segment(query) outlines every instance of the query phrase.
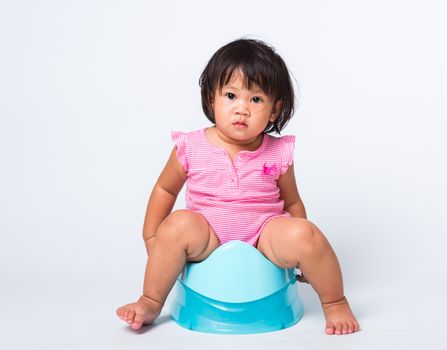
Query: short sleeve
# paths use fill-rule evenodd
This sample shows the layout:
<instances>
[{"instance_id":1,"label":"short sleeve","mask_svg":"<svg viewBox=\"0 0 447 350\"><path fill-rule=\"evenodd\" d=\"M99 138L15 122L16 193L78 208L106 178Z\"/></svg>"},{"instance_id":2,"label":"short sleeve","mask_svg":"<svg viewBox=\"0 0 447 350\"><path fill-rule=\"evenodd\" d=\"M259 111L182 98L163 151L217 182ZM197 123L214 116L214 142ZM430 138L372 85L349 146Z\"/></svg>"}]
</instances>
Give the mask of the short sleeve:
<instances>
[{"instance_id":1,"label":"short sleeve","mask_svg":"<svg viewBox=\"0 0 447 350\"><path fill-rule=\"evenodd\" d=\"M186 152L187 144L187 133L178 131L172 131L171 134L172 139L177 149L176 155L179 162L183 167L186 172L188 171L187 150Z\"/></svg>"},{"instance_id":2,"label":"short sleeve","mask_svg":"<svg viewBox=\"0 0 447 350\"><path fill-rule=\"evenodd\" d=\"M282 156L281 169L281 175L282 175L286 172L288 168L294 161L294 152L295 140L295 136L291 135L287 135L280 138L281 142L281 152Z\"/></svg>"}]
</instances>

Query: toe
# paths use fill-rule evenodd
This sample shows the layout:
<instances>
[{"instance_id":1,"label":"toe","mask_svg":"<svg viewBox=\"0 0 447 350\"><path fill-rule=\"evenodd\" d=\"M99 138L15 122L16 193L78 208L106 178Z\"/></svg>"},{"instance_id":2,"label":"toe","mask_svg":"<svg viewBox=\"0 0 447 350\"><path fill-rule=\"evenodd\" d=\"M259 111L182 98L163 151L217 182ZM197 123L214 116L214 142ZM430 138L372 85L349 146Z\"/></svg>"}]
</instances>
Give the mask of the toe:
<instances>
[{"instance_id":1,"label":"toe","mask_svg":"<svg viewBox=\"0 0 447 350\"><path fill-rule=\"evenodd\" d=\"M335 327L333 323L334 322L327 322L326 325L326 334L330 335L334 334Z\"/></svg>"},{"instance_id":2,"label":"toe","mask_svg":"<svg viewBox=\"0 0 447 350\"><path fill-rule=\"evenodd\" d=\"M357 321L354 321L354 332L356 332L360 330L360 327Z\"/></svg>"},{"instance_id":3,"label":"toe","mask_svg":"<svg viewBox=\"0 0 447 350\"><path fill-rule=\"evenodd\" d=\"M342 321L343 328L342 329L342 334L347 334L348 332L348 330L349 326L347 321Z\"/></svg>"},{"instance_id":4,"label":"toe","mask_svg":"<svg viewBox=\"0 0 447 350\"><path fill-rule=\"evenodd\" d=\"M118 309L117 312L118 315L120 319L125 320L126 310L126 308L124 307L122 307Z\"/></svg>"},{"instance_id":5,"label":"toe","mask_svg":"<svg viewBox=\"0 0 447 350\"><path fill-rule=\"evenodd\" d=\"M135 311L131 310L130 312L129 310L127 322L130 324L132 324L134 320L136 312L135 314Z\"/></svg>"},{"instance_id":6,"label":"toe","mask_svg":"<svg viewBox=\"0 0 447 350\"><path fill-rule=\"evenodd\" d=\"M125 321L128 321L130 318L131 310L129 309L128 308L125 312L125 316L124 314L125 318L124 317Z\"/></svg>"},{"instance_id":7,"label":"toe","mask_svg":"<svg viewBox=\"0 0 447 350\"><path fill-rule=\"evenodd\" d=\"M342 329L343 327L342 322L338 321L336 322L335 323L335 334L339 335L342 334Z\"/></svg>"},{"instance_id":8,"label":"toe","mask_svg":"<svg viewBox=\"0 0 447 350\"><path fill-rule=\"evenodd\" d=\"M144 321L144 315L137 312L134 318L133 322L131 326L133 329L137 329L141 328L142 325Z\"/></svg>"},{"instance_id":9,"label":"toe","mask_svg":"<svg viewBox=\"0 0 447 350\"><path fill-rule=\"evenodd\" d=\"M348 323L348 334L350 334L354 332L355 327L354 322L353 323L352 321Z\"/></svg>"}]
</instances>

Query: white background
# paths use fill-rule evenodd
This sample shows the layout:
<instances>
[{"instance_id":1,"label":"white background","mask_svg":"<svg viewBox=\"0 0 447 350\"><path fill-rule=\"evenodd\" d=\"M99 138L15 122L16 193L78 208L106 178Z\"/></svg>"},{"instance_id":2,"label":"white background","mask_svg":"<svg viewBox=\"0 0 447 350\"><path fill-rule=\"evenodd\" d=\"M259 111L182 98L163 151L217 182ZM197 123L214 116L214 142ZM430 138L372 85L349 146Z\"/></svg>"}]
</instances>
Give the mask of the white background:
<instances>
[{"instance_id":1,"label":"white background","mask_svg":"<svg viewBox=\"0 0 447 350\"><path fill-rule=\"evenodd\" d=\"M446 161L447 73L446 6L443 1L259 1L0 1L0 348L5 349L234 349L251 348L316 349L439 348L444 344L447 280L445 257ZM260 335L228 336L203 334L184 330L170 320L166 309L155 325L135 333L114 315L116 307L135 300L141 292L146 257L141 230L148 197L172 147L170 130L193 130L209 125L201 110L199 76L209 58L217 48L244 35L264 40L278 49L298 83L299 108L283 134L296 134L295 166L298 185L310 218L323 230L337 253L344 273L346 293L363 329L353 336L324 336L324 320L316 295L307 284L300 289L306 309L303 320L287 330ZM179 198L177 208L183 207L183 196Z\"/></svg>"}]
</instances>

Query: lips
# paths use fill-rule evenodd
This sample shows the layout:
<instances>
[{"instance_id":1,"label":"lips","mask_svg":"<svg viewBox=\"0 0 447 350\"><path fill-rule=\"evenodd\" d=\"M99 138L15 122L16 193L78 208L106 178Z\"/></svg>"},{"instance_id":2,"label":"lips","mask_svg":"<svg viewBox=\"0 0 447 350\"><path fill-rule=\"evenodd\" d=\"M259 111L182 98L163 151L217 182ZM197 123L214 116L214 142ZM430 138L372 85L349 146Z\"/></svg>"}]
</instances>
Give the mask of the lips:
<instances>
[{"instance_id":1,"label":"lips","mask_svg":"<svg viewBox=\"0 0 447 350\"><path fill-rule=\"evenodd\" d=\"M243 122L239 121L238 122L234 122L233 125L236 129L245 129L247 126L248 125Z\"/></svg>"}]
</instances>

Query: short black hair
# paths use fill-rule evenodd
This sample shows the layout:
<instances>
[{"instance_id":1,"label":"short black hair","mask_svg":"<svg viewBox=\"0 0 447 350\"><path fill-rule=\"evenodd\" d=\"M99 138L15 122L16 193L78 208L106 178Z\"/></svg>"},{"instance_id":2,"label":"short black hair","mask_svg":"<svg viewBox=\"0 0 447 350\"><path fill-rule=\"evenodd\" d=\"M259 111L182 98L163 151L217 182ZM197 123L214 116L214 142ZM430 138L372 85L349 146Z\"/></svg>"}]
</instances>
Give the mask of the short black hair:
<instances>
[{"instance_id":1,"label":"short black hair","mask_svg":"<svg viewBox=\"0 0 447 350\"><path fill-rule=\"evenodd\" d=\"M283 59L276 53L274 48L260 40L242 38L229 43L217 50L208 62L199 79L199 84L201 88L202 108L207 118L215 125L215 119L212 104L216 90L221 89L230 81L235 70L243 72L244 80L244 86L250 90L255 83L276 103L278 100L282 100L282 105L280 113L274 122L269 122L264 131L266 133L275 132L279 134L284 128L293 115L295 99L293 87L289 72Z\"/></svg>"}]
</instances>

